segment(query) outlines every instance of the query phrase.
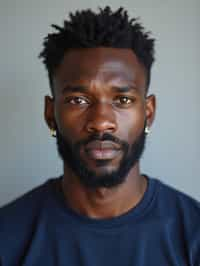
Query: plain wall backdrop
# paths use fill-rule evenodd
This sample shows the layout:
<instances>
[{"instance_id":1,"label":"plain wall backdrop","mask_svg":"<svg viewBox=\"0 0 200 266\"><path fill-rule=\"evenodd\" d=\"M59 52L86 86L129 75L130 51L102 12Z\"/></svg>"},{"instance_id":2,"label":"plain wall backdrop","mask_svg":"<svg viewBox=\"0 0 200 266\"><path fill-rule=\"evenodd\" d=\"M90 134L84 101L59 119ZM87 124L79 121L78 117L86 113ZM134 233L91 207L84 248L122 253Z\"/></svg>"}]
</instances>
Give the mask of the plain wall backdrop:
<instances>
[{"instance_id":1,"label":"plain wall backdrop","mask_svg":"<svg viewBox=\"0 0 200 266\"><path fill-rule=\"evenodd\" d=\"M50 24L57 24L61 25L68 12L84 8L91 8L96 10L98 6L110 5L115 9L121 6L127 8L131 16L140 17L146 29L152 31L153 35L157 40L156 45L156 61L152 70L152 78L150 93L157 94L157 109L156 118L149 137L142 162L142 172L160 179L180 190L200 200L200 148L199 144L200 128L200 55L199 51L200 43L200 0L171 0L167 1L161 0L125 0L121 1L117 0L108 1L84 0L61 0L57 1L49 0L0 0L0 149L0 206L17 197L48 179L62 174L62 163L57 154L55 140L51 136L43 118L44 100L44 95L49 94L49 88L47 75L41 62L37 57L42 48L43 38L51 31Z\"/></svg>"}]
</instances>

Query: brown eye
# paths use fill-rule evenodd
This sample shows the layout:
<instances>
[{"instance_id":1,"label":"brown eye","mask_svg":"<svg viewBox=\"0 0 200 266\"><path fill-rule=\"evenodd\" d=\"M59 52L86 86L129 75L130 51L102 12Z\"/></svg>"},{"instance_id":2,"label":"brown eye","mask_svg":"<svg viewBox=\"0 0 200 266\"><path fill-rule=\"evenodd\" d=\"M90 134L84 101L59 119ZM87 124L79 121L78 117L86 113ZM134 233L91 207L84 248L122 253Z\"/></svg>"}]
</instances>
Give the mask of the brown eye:
<instances>
[{"instance_id":1,"label":"brown eye","mask_svg":"<svg viewBox=\"0 0 200 266\"><path fill-rule=\"evenodd\" d=\"M82 97L74 96L76 97L71 97L67 99L66 98L66 102L74 105L82 105L89 104L89 102L86 98Z\"/></svg>"},{"instance_id":2,"label":"brown eye","mask_svg":"<svg viewBox=\"0 0 200 266\"><path fill-rule=\"evenodd\" d=\"M133 99L127 96L121 96L119 97L115 100L115 103L118 105L130 105L133 101Z\"/></svg>"}]
</instances>

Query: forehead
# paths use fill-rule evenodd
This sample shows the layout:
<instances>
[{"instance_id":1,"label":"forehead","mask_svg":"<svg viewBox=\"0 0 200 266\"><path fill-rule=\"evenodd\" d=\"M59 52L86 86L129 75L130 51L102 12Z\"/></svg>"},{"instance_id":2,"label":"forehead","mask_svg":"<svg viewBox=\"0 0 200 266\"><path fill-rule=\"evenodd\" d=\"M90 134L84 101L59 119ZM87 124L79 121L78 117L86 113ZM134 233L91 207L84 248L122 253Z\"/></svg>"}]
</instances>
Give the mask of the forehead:
<instances>
[{"instance_id":1,"label":"forehead","mask_svg":"<svg viewBox=\"0 0 200 266\"><path fill-rule=\"evenodd\" d=\"M145 69L139 61L133 51L131 49L111 48L100 47L96 48L91 48L73 49L66 52L63 59L61 63L57 68L54 74L53 79L54 88L59 89L67 83L88 82L96 80L106 83L118 82L125 83L129 82L139 87L145 87L146 80Z\"/></svg>"}]
</instances>

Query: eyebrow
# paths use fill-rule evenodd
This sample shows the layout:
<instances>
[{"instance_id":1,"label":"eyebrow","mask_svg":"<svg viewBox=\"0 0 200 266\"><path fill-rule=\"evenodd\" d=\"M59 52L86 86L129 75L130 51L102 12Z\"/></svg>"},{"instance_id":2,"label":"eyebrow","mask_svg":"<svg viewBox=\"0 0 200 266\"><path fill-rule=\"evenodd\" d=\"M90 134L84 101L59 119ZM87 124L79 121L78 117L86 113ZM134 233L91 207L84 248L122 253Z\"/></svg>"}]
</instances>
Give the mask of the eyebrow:
<instances>
[{"instance_id":1,"label":"eyebrow","mask_svg":"<svg viewBox=\"0 0 200 266\"><path fill-rule=\"evenodd\" d=\"M138 90L135 86L131 85L132 86L127 86L117 87L113 86L115 87L112 87L112 90L119 93L124 93L132 91L137 91Z\"/></svg>"},{"instance_id":2,"label":"eyebrow","mask_svg":"<svg viewBox=\"0 0 200 266\"><path fill-rule=\"evenodd\" d=\"M65 86L62 90L63 95L65 93L73 93L77 92L86 93L88 91L88 87L87 86L77 85L69 85ZM132 91L138 91L138 90L135 86L131 85L129 87L129 85L127 86L123 86L119 87L115 86L111 87L111 89L113 92L124 93Z\"/></svg>"},{"instance_id":3,"label":"eyebrow","mask_svg":"<svg viewBox=\"0 0 200 266\"><path fill-rule=\"evenodd\" d=\"M71 86L73 85L69 85L65 86L62 90L63 95L65 93L69 93L80 92L85 93L87 91L87 87L85 86L75 85Z\"/></svg>"}]
</instances>

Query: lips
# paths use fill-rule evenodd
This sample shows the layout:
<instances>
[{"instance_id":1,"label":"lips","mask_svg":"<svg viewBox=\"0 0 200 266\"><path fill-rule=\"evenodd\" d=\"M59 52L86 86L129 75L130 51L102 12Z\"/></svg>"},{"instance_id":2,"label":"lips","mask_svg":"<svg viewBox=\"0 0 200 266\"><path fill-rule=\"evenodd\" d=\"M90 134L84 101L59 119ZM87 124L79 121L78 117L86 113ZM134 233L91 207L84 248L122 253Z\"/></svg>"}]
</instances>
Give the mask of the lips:
<instances>
[{"instance_id":1,"label":"lips","mask_svg":"<svg viewBox=\"0 0 200 266\"><path fill-rule=\"evenodd\" d=\"M109 141L91 141L85 146L85 150L88 156L93 159L98 160L109 160L113 159L119 154L120 150L120 146L117 144L113 142Z\"/></svg>"},{"instance_id":2,"label":"lips","mask_svg":"<svg viewBox=\"0 0 200 266\"><path fill-rule=\"evenodd\" d=\"M101 141L95 140L97 141L92 141L90 142L85 146L86 150L93 149L112 149L119 150L120 148L121 147L117 144L111 141Z\"/></svg>"}]
</instances>

